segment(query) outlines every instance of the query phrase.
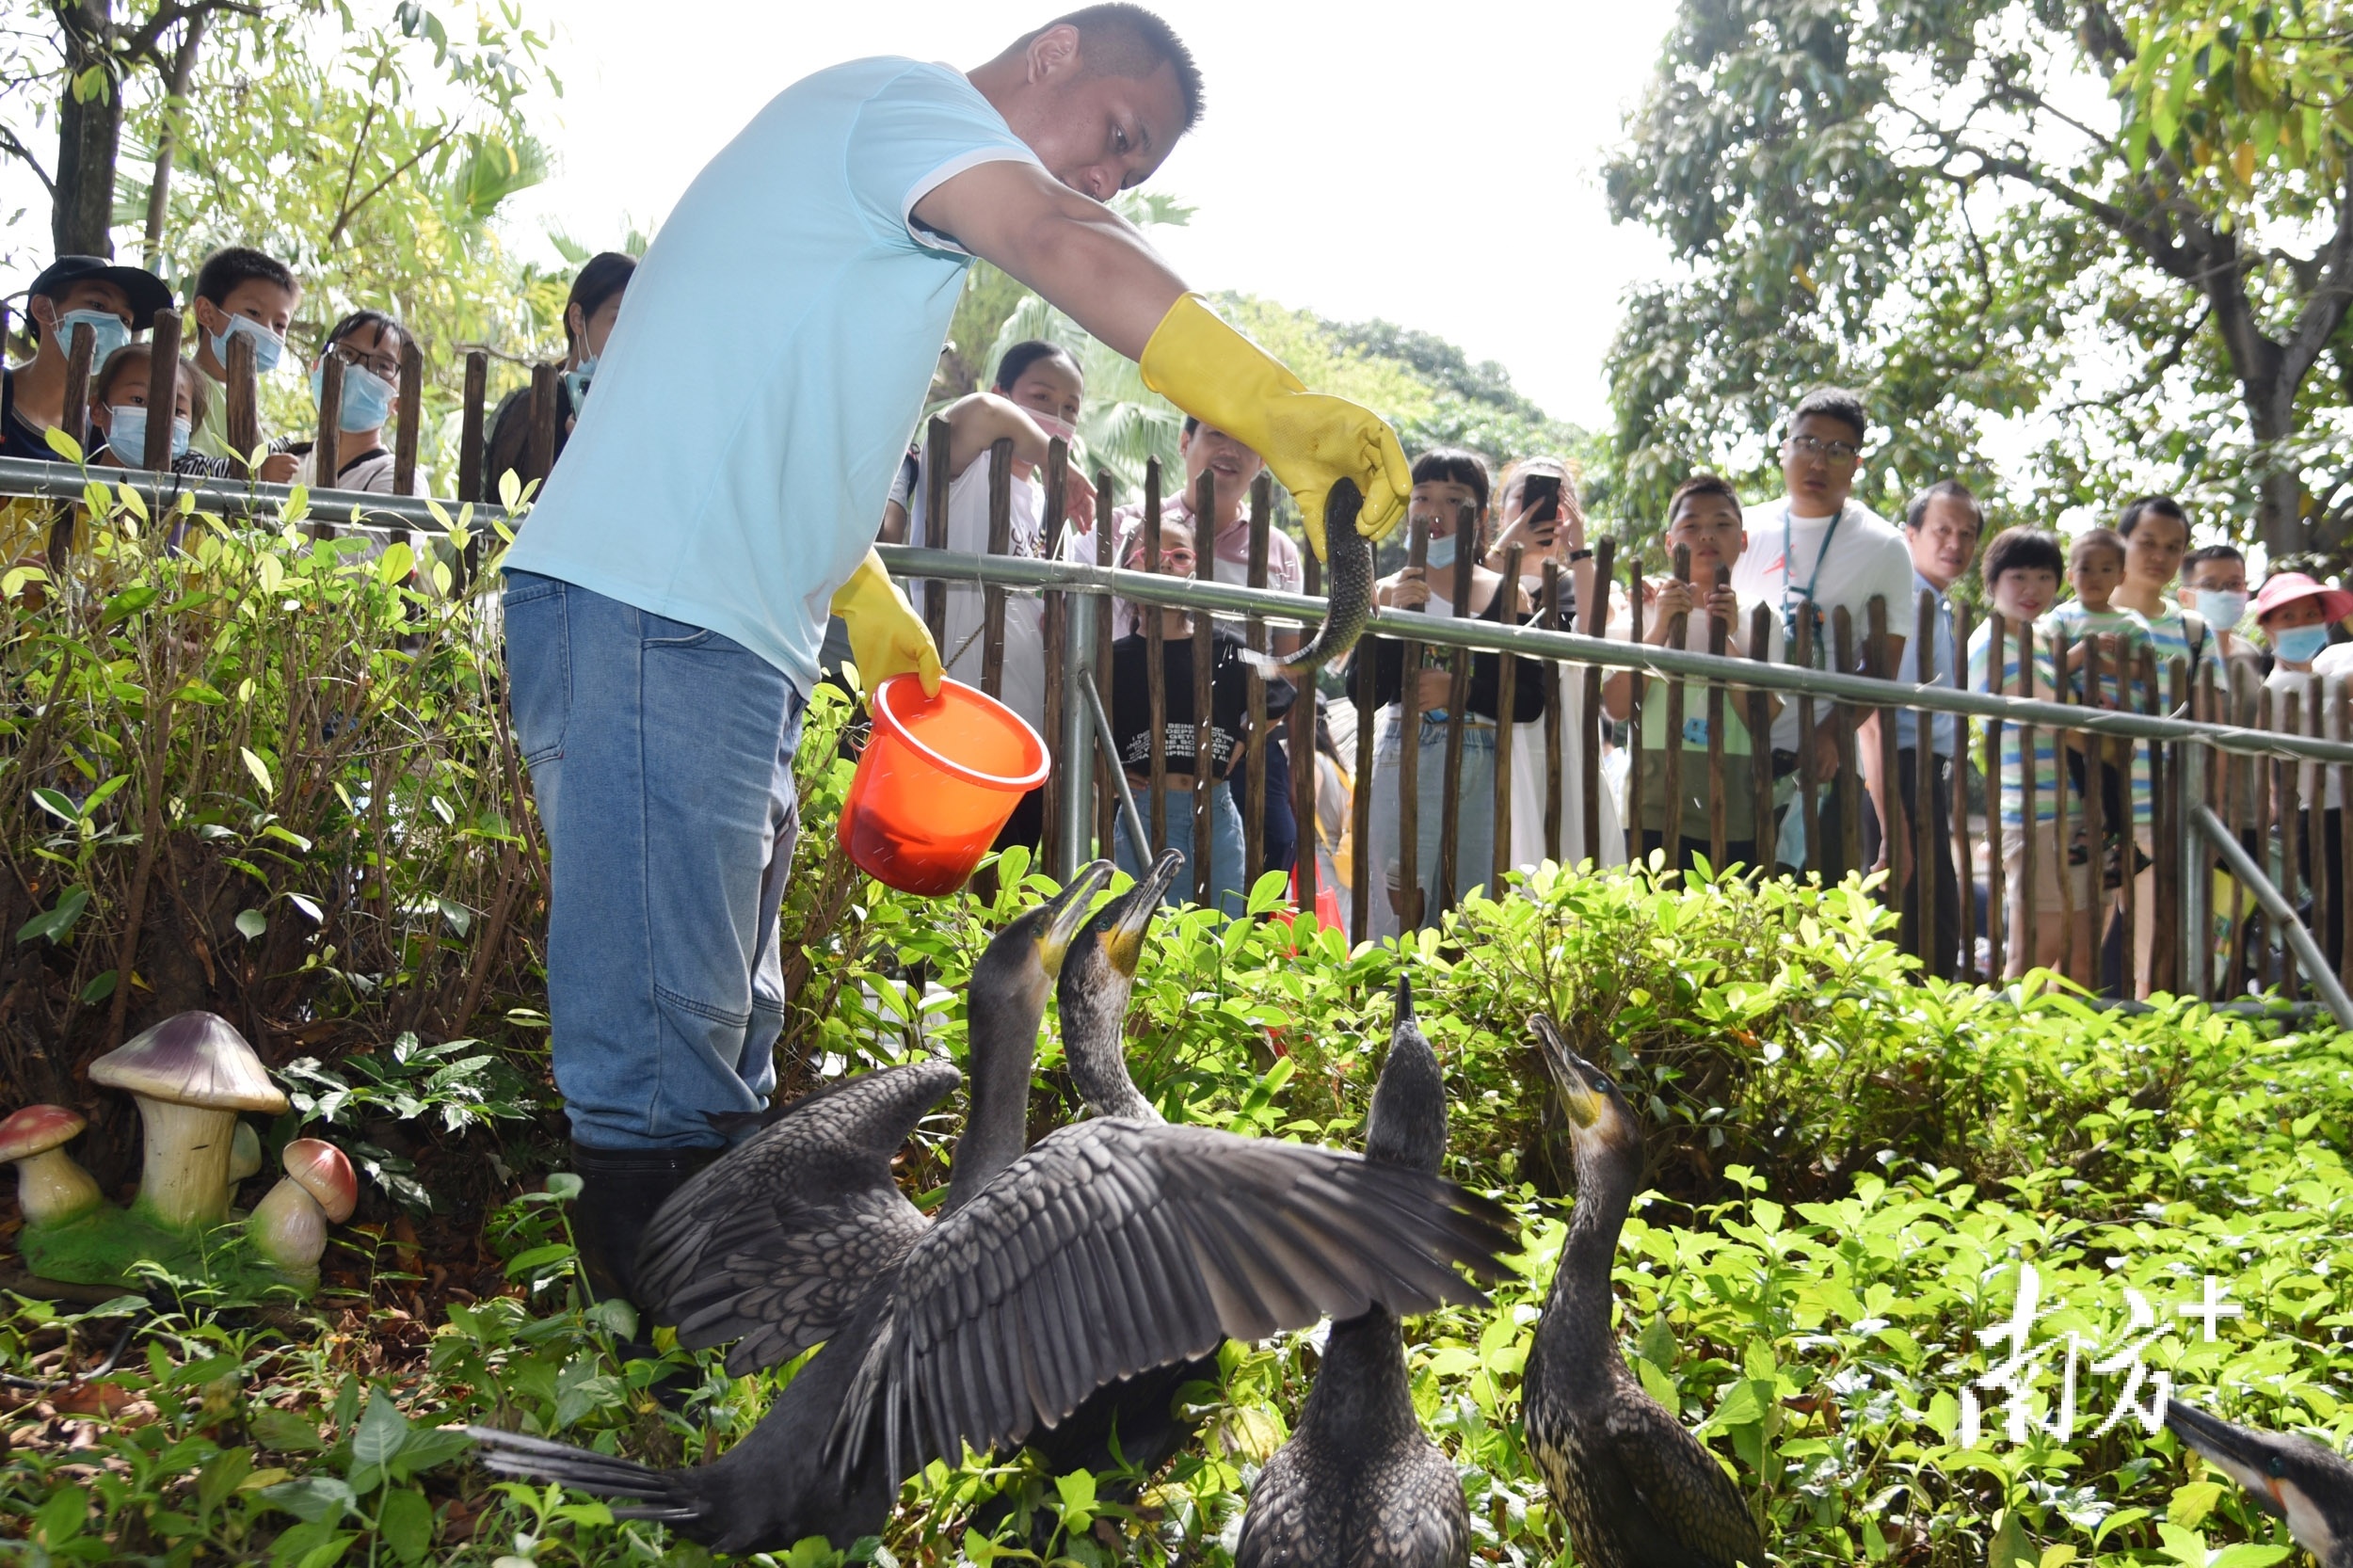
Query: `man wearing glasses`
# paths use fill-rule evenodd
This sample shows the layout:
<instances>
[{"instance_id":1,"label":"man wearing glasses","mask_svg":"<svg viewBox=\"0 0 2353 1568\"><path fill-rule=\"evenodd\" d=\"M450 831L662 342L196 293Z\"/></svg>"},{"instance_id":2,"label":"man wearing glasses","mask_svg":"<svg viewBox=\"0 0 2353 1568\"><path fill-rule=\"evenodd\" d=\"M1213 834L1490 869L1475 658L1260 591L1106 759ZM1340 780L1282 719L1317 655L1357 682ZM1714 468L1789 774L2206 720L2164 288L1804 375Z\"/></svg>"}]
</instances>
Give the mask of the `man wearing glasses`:
<instances>
[{"instance_id":1,"label":"man wearing glasses","mask_svg":"<svg viewBox=\"0 0 2353 1568\"><path fill-rule=\"evenodd\" d=\"M1783 617L1787 648L1795 658L1802 625L1810 636L1814 668L1829 668L1835 663L1833 616L1846 608L1854 630L1849 669L1864 670L1869 600L1882 597L1888 609L1890 666L1901 658L1913 599L1913 562L1903 536L1850 495L1867 434L1867 416L1858 394L1837 387L1807 392L1791 412L1781 454L1785 494L1745 510L1749 545L1733 570L1732 585L1742 600L1776 606ZM1817 870L1827 884L1846 875L1845 825L1849 812L1860 812L1865 870L1881 862L1880 823L1886 820L1886 782L1879 777L1878 721L1827 702L1815 702L1812 756L1800 757L1801 701L1785 703L1770 733L1781 820L1776 859L1788 870ZM1798 798L1801 766L1823 790L1817 796L1821 843L1810 843L1802 812L1787 808ZM1840 773L1840 742L1849 726L1855 728L1856 753L1868 796Z\"/></svg>"}]
</instances>

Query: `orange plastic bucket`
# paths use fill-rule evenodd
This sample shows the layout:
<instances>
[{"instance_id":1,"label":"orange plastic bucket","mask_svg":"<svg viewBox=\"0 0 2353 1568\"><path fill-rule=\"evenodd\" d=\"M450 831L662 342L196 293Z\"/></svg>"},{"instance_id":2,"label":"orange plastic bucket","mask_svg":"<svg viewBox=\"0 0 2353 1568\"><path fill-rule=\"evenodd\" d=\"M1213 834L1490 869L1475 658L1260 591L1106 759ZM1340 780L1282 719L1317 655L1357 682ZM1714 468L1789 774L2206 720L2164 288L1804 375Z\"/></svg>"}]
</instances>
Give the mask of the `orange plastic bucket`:
<instances>
[{"instance_id":1,"label":"orange plastic bucket","mask_svg":"<svg viewBox=\"0 0 2353 1568\"><path fill-rule=\"evenodd\" d=\"M872 737L859 760L839 823L838 843L856 865L889 887L919 895L939 896L960 888L988 851L1023 794L1045 782L1050 762L1044 742L1019 714L976 689L948 679L936 697L925 697L918 676L904 673L884 682L870 695Z\"/></svg>"}]
</instances>

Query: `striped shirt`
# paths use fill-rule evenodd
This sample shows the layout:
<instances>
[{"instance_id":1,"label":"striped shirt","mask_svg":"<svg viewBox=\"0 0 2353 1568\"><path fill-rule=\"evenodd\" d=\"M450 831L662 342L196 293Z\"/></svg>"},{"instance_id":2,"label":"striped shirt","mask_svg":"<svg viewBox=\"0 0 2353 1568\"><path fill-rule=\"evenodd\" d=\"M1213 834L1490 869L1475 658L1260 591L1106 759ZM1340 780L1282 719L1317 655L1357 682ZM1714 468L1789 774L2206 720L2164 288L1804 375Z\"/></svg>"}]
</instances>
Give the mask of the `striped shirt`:
<instances>
[{"instance_id":1,"label":"striped shirt","mask_svg":"<svg viewBox=\"0 0 2353 1568\"><path fill-rule=\"evenodd\" d=\"M2038 636L2033 651L2034 668L2031 691L2022 681L2017 632L2010 627L2005 635L1998 680L1988 681L1993 624L1992 618L1976 628L1969 644L1968 683L1971 689L2051 700L2056 690L2048 645ZM1998 764L2000 822L2006 830L2024 830L2026 769L2022 760L2019 727L2006 723L2001 726ZM2033 776L2035 823L2056 822L2061 776L2056 730L2038 727L2034 732Z\"/></svg>"},{"instance_id":2,"label":"striped shirt","mask_svg":"<svg viewBox=\"0 0 2353 1568\"><path fill-rule=\"evenodd\" d=\"M2128 678L2120 687L2116 661L2103 652L2098 707L2145 711L2146 684L2138 678L2142 652L2155 646L2148 622L2137 611L2117 607L2096 612L2076 600L2057 606L2038 626L2043 636L2062 632L2073 646L2090 636L2113 636L2119 640ZM2144 748L2134 746L2130 776L2130 806L2134 826L2146 827L2153 819L2152 778ZM2091 702L2088 660L2070 676L2070 702ZM2084 772L2087 790L2099 776L2086 751ZM2121 766L2121 751L2111 751L2111 765Z\"/></svg>"}]
</instances>

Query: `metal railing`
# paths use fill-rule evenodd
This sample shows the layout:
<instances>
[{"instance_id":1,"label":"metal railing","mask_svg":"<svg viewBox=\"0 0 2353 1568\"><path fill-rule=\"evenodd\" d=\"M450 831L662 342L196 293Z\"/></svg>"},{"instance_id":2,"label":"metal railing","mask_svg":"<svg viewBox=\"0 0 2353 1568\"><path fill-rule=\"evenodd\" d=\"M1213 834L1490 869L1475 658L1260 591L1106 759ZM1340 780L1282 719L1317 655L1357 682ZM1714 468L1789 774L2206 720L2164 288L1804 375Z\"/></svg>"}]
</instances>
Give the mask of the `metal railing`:
<instances>
[{"instance_id":1,"label":"metal railing","mask_svg":"<svg viewBox=\"0 0 2353 1568\"><path fill-rule=\"evenodd\" d=\"M1564 572L1547 563L1527 623L1391 611L1375 613L1337 696L1356 719L1343 923L1359 938L1382 924L1377 896L1402 928L1436 920L1465 887L1533 861L1643 859L1644 825L1663 788L1662 864L1673 867L1689 843L1723 866L1727 803L1744 792L1758 861L1769 862L1774 825L1800 812L1811 864L1836 843L1839 865L1862 864L1860 804L1831 809L1833 785L1856 797L1861 724L1841 725L1836 778L1776 773L1767 744L1727 750L1728 718L1762 737L1769 697L1798 706L1802 754L1832 713L1881 719L1868 769L1900 795L1894 715L1951 716L1980 728L1945 787L1948 835L1932 832L1932 810L1903 809L1885 842L1886 897L1948 865L1961 895L1960 930L1944 929L1934 897L1912 898L1900 939L1960 976L1996 981L2043 940L2052 910L2013 891L1995 781L1978 776L2007 729L2029 757L2041 732L2084 759L2084 786L2062 777L2046 817L2029 794L2021 876L2041 887L2037 856L2085 847L2082 873L2056 877L2065 935L2059 966L2089 983L2219 996L2303 988L2335 1011L2353 988L2353 948L2343 911L2353 878L2353 834L2339 833L2339 808L2311 799L2324 776L2341 802L2353 776L2343 688L2313 701L2242 691L2149 662L2103 675L2097 652L2048 699L1895 680L1889 607L1874 603L1860 635L1843 611L1825 621L1829 667L1816 668L1804 636L1771 662L1761 611L1745 658L1640 641L1641 594L1612 579L1613 542L1597 540L1593 599L1570 618ZM949 585L978 587L984 601L977 685L1003 694L1006 618L1038 595L1051 769L1041 855L1057 874L1113 844L1115 816L1156 842L1182 800L1166 787L1169 724L1206 724L1209 681L1168 679L1211 672L1210 616L1240 617L1248 642L1264 648L1273 627L1312 627L1324 610L1309 558L1306 594L1266 589L1271 499L1263 479L1248 511L1251 584L1214 582L1211 547L1189 579L1112 566L1112 528L1098 524L1094 562L1014 556L1010 551L1010 443L998 443L986 552L947 552L944 464L927 471L925 544L881 547L940 632ZM1269 744L1287 745L1299 844L1295 898L1312 909L1319 891L1314 704L1270 724L1267 683L1250 674L1240 774L1247 869L1264 856ZM93 477L225 518L283 518L292 488L0 458L0 494L77 503ZM1143 615L1152 752L1143 766L1113 766L1111 626L1113 602L1195 612L1189 661L1170 664L1159 616ZM1396 702L1375 702L1373 668L1385 643L1417 678L1426 661L1452 684L1438 714L1446 760L1435 802L1381 735L1418 735L1417 679L1401 680ZM309 515L376 533L438 533L464 503L312 489ZM1491 659L1500 712L1529 681L1542 694L1541 721L1501 726L1467 715L1463 699L1479 658ZM1190 801L1194 896L1209 899L1215 789L1194 789ZM2148 821L2118 824L2103 778L2147 776ZM1466 733L1491 739L1487 801L1466 798ZM1671 737L1705 713L1705 742L1646 745L1644 715L1654 703ZM1063 536L1059 442L1045 477L1045 536ZM1463 824L1485 813L1491 864L1465 869ZM1146 486L1140 534L1149 558L1163 520L1156 469ZM1604 837L1617 798L1601 764L1610 751L1625 756L1623 826ZM1393 776L1394 835L1372 822L1376 783ZM1622 722L1605 714L1605 680L1630 674ZM1613 595L1628 604L1634 639L1607 635ZM1439 813L1434 865L1419 854L1424 814ZM2034 666L2033 630L1996 628L1997 646L2016 638ZM1932 630L1933 606L1919 604L1904 630ZM2095 874L2111 854L2121 862L2114 888ZM2121 976L2099 955L2121 937ZM1394 860L1376 865L1375 837L1395 844ZM1965 612L1952 629L1957 649L1971 640ZM1471 552L1461 552L1455 586L1466 588ZM1215 515L1207 490L1193 511Z\"/></svg>"}]
</instances>

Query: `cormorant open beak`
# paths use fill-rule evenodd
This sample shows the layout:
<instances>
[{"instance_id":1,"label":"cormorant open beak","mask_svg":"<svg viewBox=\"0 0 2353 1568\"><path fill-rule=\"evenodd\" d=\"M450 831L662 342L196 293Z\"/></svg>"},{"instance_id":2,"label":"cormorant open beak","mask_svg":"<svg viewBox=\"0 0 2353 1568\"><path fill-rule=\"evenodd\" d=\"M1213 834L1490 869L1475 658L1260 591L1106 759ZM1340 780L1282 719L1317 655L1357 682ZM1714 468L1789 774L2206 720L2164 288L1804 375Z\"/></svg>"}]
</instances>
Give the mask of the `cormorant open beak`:
<instances>
[{"instance_id":1,"label":"cormorant open beak","mask_svg":"<svg viewBox=\"0 0 2353 1568\"><path fill-rule=\"evenodd\" d=\"M1602 1115L1603 1096L1599 1086L1608 1083L1606 1077L1569 1048L1559 1029L1548 1016L1539 1014L1529 1019L1548 1067L1560 1090L1563 1105L1572 1122L1578 1128L1593 1128Z\"/></svg>"},{"instance_id":2,"label":"cormorant open beak","mask_svg":"<svg viewBox=\"0 0 2353 1568\"><path fill-rule=\"evenodd\" d=\"M2269 1474L2270 1454L2257 1433L2223 1421L2194 1407L2169 1399L2164 1423L2185 1443L2241 1484L2256 1506L2273 1516L2284 1519L2288 1514L2278 1479Z\"/></svg>"},{"instance_id":3,"label":"cormorant open beak","mask_svg":"<svg viewBox=\"0 0 2353 1568\"><path fill-rule=\"evenodd\" d=\"M1125 901L1104 935L1103 939L1108 957L1119 973L1132 980L1140 965L1141 948L1165 894L1186 859L1180 852L1173 849L1163 851L1148 874L1122 896Z\"/></svg>"},{"instance_id":4,"label":"cormorant open beak","mask_svg":"<svg viewBox=\"0 0 2353 1568\"><path fill-rule=\"evenodd\" d=\"M1070 945L1088 920L1094 897L1109 883L1114 869L1110 860L1097 859L1080 869L1061 891L1046 906L1046 919L1038 938L1040 961L1048 976L1058 976Z\"/></svg>"}]
</instances>

